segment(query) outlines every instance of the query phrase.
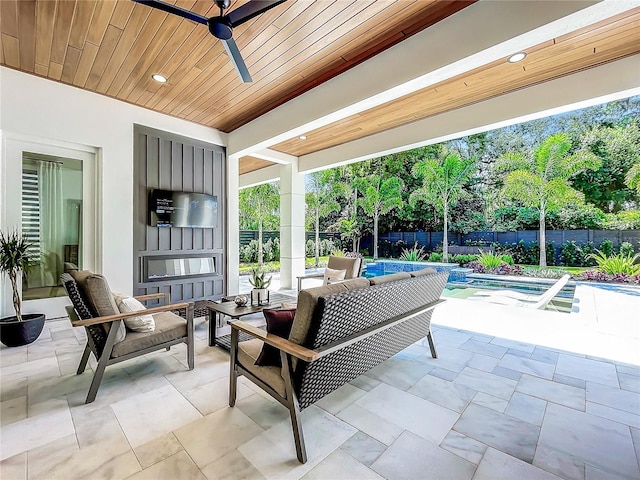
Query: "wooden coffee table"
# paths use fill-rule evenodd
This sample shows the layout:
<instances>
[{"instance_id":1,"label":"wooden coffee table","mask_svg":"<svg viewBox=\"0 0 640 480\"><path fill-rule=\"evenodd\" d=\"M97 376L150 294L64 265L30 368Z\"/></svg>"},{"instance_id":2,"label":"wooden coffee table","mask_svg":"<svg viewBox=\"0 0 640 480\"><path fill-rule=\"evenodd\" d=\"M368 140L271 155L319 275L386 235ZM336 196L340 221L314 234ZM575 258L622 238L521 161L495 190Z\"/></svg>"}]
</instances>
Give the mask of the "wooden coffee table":
<instances>
[{"instance_id":1,"label":"wooden coffee table","mask_svg":"<svg viewBox=\"0 0 640 480\"><path fill-rule=\"evenodd\" d=\"M216 328L224 325L222 319L226 316L232 319L238 319L245 316L261 312L265 309L275 308L279 308L282 303L296 303L297 299L295 297L270 291L269 294L270 304L260 306L252 305L248 302L246 306L237 306L234 301L224 301L220 303L208 302L207 306L208 312L209 334L209 346L216 346ZM234 298L232 295L224 298L230 299Z\"/></svg>"}]
</instances>

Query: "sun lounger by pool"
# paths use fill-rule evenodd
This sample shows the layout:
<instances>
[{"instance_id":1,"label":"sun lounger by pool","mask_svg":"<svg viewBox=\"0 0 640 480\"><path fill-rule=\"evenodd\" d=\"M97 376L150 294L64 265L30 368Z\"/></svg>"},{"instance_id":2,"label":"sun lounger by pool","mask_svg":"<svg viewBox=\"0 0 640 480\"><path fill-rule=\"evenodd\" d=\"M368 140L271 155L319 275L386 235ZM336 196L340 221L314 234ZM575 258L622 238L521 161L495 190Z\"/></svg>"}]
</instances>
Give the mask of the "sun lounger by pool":
<instances>
[{"instance_id":1,"label":"sun lounger by pool","mask_svg":"<svg viewBox=\"0 0 640 480\"><path fill-rule=\"evenodd\" d=\"M569 280L570 275L564 275L546 291L539 295L529 295L511 290L483 291L478 292L470 299L475 300L484 300L493 303L525 307L525 308L544 309L551 300L559 293Z\"/></svg>"}]
</instances>

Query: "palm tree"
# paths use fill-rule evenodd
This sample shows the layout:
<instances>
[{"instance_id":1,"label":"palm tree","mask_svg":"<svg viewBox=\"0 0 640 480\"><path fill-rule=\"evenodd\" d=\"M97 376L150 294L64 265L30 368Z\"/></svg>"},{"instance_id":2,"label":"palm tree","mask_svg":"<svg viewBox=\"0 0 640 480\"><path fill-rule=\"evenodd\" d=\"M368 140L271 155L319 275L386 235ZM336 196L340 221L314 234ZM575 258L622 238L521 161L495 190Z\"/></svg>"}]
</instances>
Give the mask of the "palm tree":
<instances>
[{"instance_id":1,"label":"palm tree","mask_svg":"<svg viewBox=\"0 0 640 480\"><path fill-rule=\"evenodd\" d=\"M240 191L239 200L241 217L243 216L257 226L258 234L258 261L259 265L264 264L262 234L264 225L266 220L274 217L274 212L278 209L280 200L279 191L279 182L275 182L254 186Z\"/></svg>"},{"instance_id":2,"label":"palm tree","mask_svg":"<svg viewBox=\"0 0 640 480\"><path fill-rule=\"evenodd\" d=\"M462 159L458 153L443 148L437 159L427 159L417 162L412 169L413 177L422 178L423 186L410 194L410 205L414 205L421 200L433 206L437 212L443 214L443 261L448 263L448 221L450 209L456 205L459 200L465 197L467 193L464 188L475 171L475 161L468 159Z\"/></svg>"},{"instance_id":3,"label":"palm tree","mask_svg":"<svg viewBox=\"0 0 640 480\"><path fill-rule=\"evenodd\" d=\"M320 241L319 237L320 221L322 219L331 213L340 210L340 205L336 200L336 198L343 195L343 185L339 182L334 181L335 176L333 170L325 170L318 172L314 172L308 175L306 181L306 202L308 217L314 228L315 232L315 266L318 267L319 263L319 249Z\"/></svg>"},{"instance_id":4,"label":"palm tree","mask_svg":"<svg viewBox=\"0 0 640 480\"><path fill-rule=\"evenodd\" d=\"M403 187L402 181L396 177L391 177L384 180L380 174L372 174L367 177L355 179L354 185L364 195L358 199L357 205L361 207L366 215L373 218L374 251L372 259L377 260L378 256L378 225L380 216L390 212L394 209L402 207L403 203L401 194Z\"/></svg>"},{"instance_id":5,"label":"palm tree","mask_svg":"<svg viewBox=\"0 0 640 480\"><path fill-rule=\"evenodd\" d=\"M602 160L587 150L582 150L571 153L572 144L568 134L554 134L545 139L542 144L527 154L521 152L507 153L496 162L497 170L507 172L504 182L503 195L507 198L518 201L529 207L536 209L539 214L539 223L540 267L546 267L546 229L545 222L547 214L559 210L562 206L575 202L582 202L584 198L583 194L572 187L569 181L572 177L586 170L596 170L601 166Z\"/></svg>"}]
</instances>

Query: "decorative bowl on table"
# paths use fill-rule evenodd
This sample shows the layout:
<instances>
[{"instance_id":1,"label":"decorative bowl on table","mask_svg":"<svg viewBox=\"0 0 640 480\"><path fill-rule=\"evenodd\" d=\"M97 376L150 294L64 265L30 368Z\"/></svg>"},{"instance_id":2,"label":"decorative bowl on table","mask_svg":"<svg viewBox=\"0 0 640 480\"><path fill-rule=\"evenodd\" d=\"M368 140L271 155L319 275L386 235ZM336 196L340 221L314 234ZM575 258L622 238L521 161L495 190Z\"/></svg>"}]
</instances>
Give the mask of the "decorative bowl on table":
<instances>
[{"instance_id":1,"label":"decorative bowl on table","mask_svg":"<svg viewBox=\"0 0 640 480\"><path fill-rule=\"evenodd\" d=\"M239 295L234 298L234 300L235 304L239 307L247 306L245 305L248 303L248 299L247 295Z\"/></svg>"}]
</instances>

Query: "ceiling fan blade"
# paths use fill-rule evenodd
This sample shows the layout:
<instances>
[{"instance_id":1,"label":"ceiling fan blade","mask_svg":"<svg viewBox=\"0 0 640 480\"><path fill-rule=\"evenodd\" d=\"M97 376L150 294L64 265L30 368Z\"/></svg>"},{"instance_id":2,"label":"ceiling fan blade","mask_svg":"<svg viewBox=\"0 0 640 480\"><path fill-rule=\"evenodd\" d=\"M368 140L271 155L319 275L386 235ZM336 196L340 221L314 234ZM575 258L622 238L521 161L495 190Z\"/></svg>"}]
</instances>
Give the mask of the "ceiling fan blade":
<instances>
[{"instance_id":1,"label":"ceiling fan blade","mask_svg":"<svg viewBox=\"0 0 640 480\"><path fill-rule=\"evenodd\" d=\"M176 6L171 4L166 3L159 0L133 0L133 1L164 11L168 13L174 14L193 21L199 23L207 25L208 21L208 18L198 14Z\"/></svg>"},{"instance_id":2,"label":"ceiling fan blade","mask_svg":"<svg viewBox=\"0 0 640 480\"><path fill-rule=\"evenodd\" d=\"M232 28L242 24L255 17L280 4L285 2L287 0L252 0L228 13L226 16Z\"/></svg>"},{"instance_id":3,"label":"ceiling fan blade","mask_svg":"<svg viewBox=\"0 0 640 480\"><path fill-rule=\"evenodd\" d=\"M253 81L244 61L238 48L233 38L226 40L222 40L222 42L239 75L245 84Z\"/></svg>"}]
</instances>

